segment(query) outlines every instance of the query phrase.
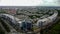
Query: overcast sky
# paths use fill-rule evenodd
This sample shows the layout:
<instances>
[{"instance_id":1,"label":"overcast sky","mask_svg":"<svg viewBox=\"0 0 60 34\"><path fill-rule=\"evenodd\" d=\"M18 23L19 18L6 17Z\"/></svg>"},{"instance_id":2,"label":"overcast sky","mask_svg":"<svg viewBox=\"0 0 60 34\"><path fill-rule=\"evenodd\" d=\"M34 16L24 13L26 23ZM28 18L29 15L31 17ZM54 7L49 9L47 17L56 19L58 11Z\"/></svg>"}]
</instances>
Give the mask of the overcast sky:
<instances>
[{"instance_id":1,"label":"overcast sky","mask_svg":"<svg viewBox=\"0 0 60 34\"><path fill-rule=\"evenodd\" d=\"M0 6L60 6L60 0L0 0Z\"/></svg>"}]
</instances>

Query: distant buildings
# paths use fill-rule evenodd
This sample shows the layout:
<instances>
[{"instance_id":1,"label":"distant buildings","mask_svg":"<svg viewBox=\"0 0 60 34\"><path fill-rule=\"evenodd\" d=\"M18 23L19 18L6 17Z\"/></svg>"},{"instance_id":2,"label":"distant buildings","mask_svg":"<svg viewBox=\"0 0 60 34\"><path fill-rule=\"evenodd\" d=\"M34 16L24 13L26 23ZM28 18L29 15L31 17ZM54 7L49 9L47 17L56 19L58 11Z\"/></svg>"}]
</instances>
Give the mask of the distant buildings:
<instances>
[{"instance_id":1,"label":"distant buildings","mask_svg":"<svg viewBox=\"0 0 60 34\"><path fill-rule=\"evenodd\" d=\"M12 9L7 11L9 14L16 14L16 10L15 9Z\"/></svg>"},{"instance_id":2,"label":"distant buildings","mask_svg":"<svg viewBox=\"0 0 60 34\"><path fill-rule=\"evenodd\" d=\"M7 9L1 8L0 11L2 13L7 13L13 15L11 14L16 14L16 10L14 9Z\"/></svg>"}]
</instances>

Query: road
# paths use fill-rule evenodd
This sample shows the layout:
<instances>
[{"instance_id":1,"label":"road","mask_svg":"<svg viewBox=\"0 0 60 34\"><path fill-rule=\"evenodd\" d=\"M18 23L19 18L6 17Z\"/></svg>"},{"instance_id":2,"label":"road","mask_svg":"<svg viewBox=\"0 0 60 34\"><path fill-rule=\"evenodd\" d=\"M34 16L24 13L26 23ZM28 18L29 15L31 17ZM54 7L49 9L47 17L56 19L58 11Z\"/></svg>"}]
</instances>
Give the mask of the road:
<instances>
[{"instance_id":1,"label":"road","mask_svg":"<svg viewBox=\"0 0 60 34\"><path fill-rule=\"evenodd\" d=\"M16 29L12 27L9 23L11 23L9 21L2 18L0 19L3 21L2 24L0 22L0 25L3 29L4 32L7 32L7 33L5 34L24 34L26 33L21 33L16 31ZM7 25L10 30L10 32L8 32L6 31L5 27L3 25L2 26L3 22Z\"/></svg>"},{"instance_id":2,"label":"road","mask_svg":"<svg viewBox=\"0 0 60 34\"><path fill-rule=\"evenodd\" d=\"M2 19L5 23L6 24L9 26L10 31L13 32L17 32L9 23L8 25L9 22L9 21Z\"/></svg>"},{"instance_id":3,"label":"road","mask_svg":"<svg viewBox=\"0 0 60 34\"><path fill-rule=\"evenodd\" d=\"M0 26L3 30L3 31L8 33L8 31L6 31L5 27L3 25L2 26L3 22L7 25L6 28L8 25L8 27L10 30L10 34L14 33L18 33L17 32L10 24L7 24L10 22L1 18L1 20L3 20L2 25L1 23L0 22Z\"/></svg>"},{"instance_id":4,"label":"road","mask_svg":"<svg viewBox=\"0 0 60 34\"><path fill-rule=\"evenodd\" d=\"M0 29L4 31L5 32L7 32L4 27L1 23L1 20L0 22Z\"/></svg>"}]
</instances>

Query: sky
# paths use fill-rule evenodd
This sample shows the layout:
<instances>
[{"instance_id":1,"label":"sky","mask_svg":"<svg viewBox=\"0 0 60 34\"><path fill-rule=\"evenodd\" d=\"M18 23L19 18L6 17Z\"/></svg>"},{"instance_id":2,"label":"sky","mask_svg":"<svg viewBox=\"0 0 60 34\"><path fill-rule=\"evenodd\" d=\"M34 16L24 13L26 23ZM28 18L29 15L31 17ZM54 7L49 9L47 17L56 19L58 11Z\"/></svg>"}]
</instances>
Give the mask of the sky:
<instances>
[{"instance_id":1,"label":"sky","mask_svg":"<svg viewBox=\"0 0 60 34\"><path fill-rule=\"evenodd\" d=\"M60 0L0 0L0 6L60 6Z\"/></svg>"}]
</instances>

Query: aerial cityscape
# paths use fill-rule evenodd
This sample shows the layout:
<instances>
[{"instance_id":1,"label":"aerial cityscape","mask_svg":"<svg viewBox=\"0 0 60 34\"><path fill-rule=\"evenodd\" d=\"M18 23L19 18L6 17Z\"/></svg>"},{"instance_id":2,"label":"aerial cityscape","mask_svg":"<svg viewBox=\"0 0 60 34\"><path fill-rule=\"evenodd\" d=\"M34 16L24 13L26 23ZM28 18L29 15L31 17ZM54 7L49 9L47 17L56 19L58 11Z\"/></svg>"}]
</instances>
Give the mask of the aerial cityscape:
<instances>
[{"instance_id":1,"label":"aerial cityscape","mask_svg":"<svg viewBox=\"0 0 60 34\"><path fill-rule=\"evenodd\" d=\"M47 7L43 6L17 6L19 7L15 6L9 6L11 7L7 6L0 6L0 34L60 34L60 13L59 15L60 11L60 7L53 7L45 6Z\"/></svg>"}]
</instances>

